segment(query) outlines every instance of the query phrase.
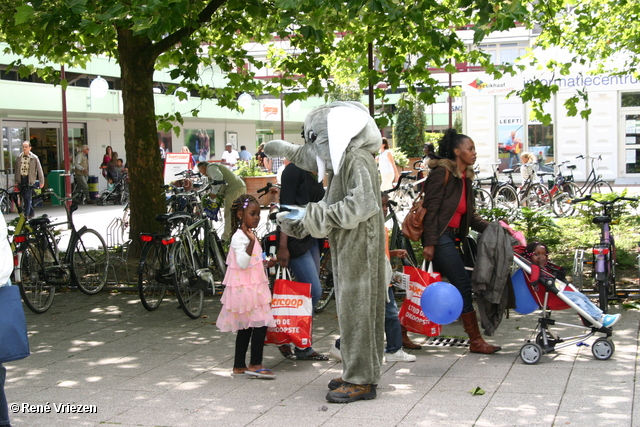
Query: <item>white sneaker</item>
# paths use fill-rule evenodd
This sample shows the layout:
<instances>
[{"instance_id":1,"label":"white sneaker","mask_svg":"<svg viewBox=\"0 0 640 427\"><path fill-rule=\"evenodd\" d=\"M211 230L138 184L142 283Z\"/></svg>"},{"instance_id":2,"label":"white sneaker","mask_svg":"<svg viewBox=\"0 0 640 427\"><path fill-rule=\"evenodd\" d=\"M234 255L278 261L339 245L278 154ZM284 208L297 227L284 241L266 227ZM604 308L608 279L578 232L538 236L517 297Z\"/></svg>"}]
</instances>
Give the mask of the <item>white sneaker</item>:
<instances>
[{"instance_id":1,"label":"white sneaker","mask_svg":"<svg viewBox=\"0 0 640 427\"><path fill-rule=\"evenodd\" d=\"M342 361L341 353L340 349L337 348L334 343L331 348L329 352L329 354L338 360L338 361Z\"/></svg>"},{"instance_id":2,"label":"white sneaker","mask_svg":"<svg viewBox=\"0 0 640 427\"><path fill-rule=\"evenodd\" d=\"M416 356L406 353L401 349L394 353L386 353L385 355L386 361L391 362L412 362L416 361Z\"/></svg>"}]
</instances>

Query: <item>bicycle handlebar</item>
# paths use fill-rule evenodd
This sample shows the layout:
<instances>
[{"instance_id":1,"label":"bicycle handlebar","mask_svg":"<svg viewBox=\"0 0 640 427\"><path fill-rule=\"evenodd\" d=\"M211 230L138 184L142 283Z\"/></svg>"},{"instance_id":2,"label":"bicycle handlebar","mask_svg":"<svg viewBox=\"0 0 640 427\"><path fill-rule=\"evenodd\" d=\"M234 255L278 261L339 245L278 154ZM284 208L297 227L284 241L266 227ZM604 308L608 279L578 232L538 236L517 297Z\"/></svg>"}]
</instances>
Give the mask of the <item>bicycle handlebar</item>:
<instances>
[{"instance_id":1,"label":"bicycle handlebar","mask_svg":"<svg viewBox=\"0 0 640 427\"><path fill-rule=\"evenodd\" d=\"M621 200L628 201L638 201L638 198L622 197L617 197L612 200L595 200L590 194L583 197L570 200L570 203L573 204L588 201L593 201L601 205L612 205Z\"/></svg>"}]
</instances>

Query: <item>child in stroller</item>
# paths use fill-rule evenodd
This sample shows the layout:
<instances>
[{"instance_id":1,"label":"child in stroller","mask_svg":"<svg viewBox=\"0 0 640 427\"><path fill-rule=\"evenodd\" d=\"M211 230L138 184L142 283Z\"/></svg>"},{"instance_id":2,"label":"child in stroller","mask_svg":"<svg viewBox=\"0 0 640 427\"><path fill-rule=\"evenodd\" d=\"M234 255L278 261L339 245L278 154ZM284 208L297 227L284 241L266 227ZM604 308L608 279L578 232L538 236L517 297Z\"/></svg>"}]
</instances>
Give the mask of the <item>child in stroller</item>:
<instances>
[{"instance_id":1,"label":"child in stroller","mask_svg":"<svg viewBox=\"0 0 640 427\"><path fill-rule=\"evenodd\" d=\"M597 333L602 333L606 336L598 338L592 345L592 353L597 359L605 360L611 357L615 348L610 338L612 334L612 327L620 318L620 314L606 315L584 295L567 282L562 268L548 261L548 247L538 241L527 245L525 249L514 255L514 262L524 270L524 283L537 306L542 307L542 313L538 320L537 335L535 341L528 340L526 344L521 348L520 356L525 364L534 364L538 362L542 354L553 352L557 349L575 344L579 346L586 345L585 341ZM561 338L550 330L550 326L555 325L556 321L552 319L550 310L574 309L580 317L583 325L576 325L565 323L557 323L564 326L579 328L590 328L589 332L575 337ZM517 272L513 281L514 287L518 286ZM516 305L518 305L518 291L516 291Z\"/></svg>"},{"instance_id":2,"label":"child in stroller","mask_svg":"<svg viewBox=\"0 0 640 427\"><path fill-rule=\"evenodd\" d=\"M128 174L125 172L121 172L114 177L108 174L109 185L108 183L107 189L101 192L96 202L98 205L119 204L126 204L128 201Z\"/></svg>"},{"instance_id":3,"label":"child in stroller","mask_svg":"<svg viewBox=\"0 0 640 427\"><path fill-rule=\"evenodd\" d=\"M545 244L538 242L534 242L527 245L525 249L525 258L529 259L533 264L550 273L557 279L566 283L566 274L563 268L548 261L548 249ZM604 315L601 309L592 302L584 295L571 286L568 291L566 287L563 294L586 312L592 317L606 327L613 326L620 319L620 314Z\"/></svg>"}]
</instances>

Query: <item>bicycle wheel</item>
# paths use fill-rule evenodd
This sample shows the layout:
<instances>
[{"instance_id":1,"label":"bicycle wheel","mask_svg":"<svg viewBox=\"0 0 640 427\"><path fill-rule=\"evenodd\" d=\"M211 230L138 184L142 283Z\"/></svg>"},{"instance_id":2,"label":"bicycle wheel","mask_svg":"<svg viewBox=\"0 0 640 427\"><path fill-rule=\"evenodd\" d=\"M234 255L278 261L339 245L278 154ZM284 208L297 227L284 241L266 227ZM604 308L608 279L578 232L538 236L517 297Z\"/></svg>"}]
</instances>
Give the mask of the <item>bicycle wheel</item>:
<instances>
[{"instance_id":1,"label":"bicycle wheel","mask_svg":"<svg viewBox=\"0 0 640 427\"><path fill-rule=\"evenodd\" d=\"M327 251L320 261L320 280L322 288L322 294L320 299L315 308L315 313L319 313L325 310L334 294L334 289L332 268L331 259L331 254L329 250Z\"/></svg>"},{"instance_id":2,"label":"bicycle wheel","mask_svg":"<svg viewBox=\"0 0 640 427\"><path fill-rule=\"evenodd\" d=\"M397 204L396 210L397 212L409 210L412 207L414 198L405 188L401 188L396 191L390 194L390 198L396 202Z\"/></svg>"},{"instance_id":3,"label":"bicycle wheel","mask_svg":"<svg viewBox=\"0 0 640 427\"><path fill-rule=\"evenodd\" d=\"M569 216L573 214L575 210L574 206L570 203L572 196L565 192L560 192L553 198L552 203L553 212L557 217L561 218Z\"/></svg>"},{"instance_id":4,"label":"bicycle wheel","mask_svg":"<svg viewBox=\"0 0 640 427\"><path fill-rule=\"evenodd\" d=\"M226 274L227 267L226 262L226 256L220 240L217 236L212 233L209 240L210 248L210 253L211 257L210 262L210 269L213 275L214 285L219 283L221 284ZM214 291L215 294L215 288Z\"/></svg>"},{"instance_id":5,"label":"bicycle wheel","mask_svg":"<svg viewBox=\"0 0 640 427\"><path fill-rule=\"evenodd\" d=\"M187 316L193 319L199 318L202 313L204 302L204 291L197 281L199 280L195 275L195 271L199 266L192 266L191 261L183 244L179 243L173 246L171 259L173 260L174 272L172 279L175 292L181 307Z\"/></svg>"},{"instance_id":6,"label":"bicycle wheel","mask_svg":"<svg viewBox=\"0 0 640 427\"><path fill-rule=\"evenodd\" d=\"M611 186L607 182L600 180L595 182L591 188L591 193L595 193L606 194L610 193L613 191Z\"/></svg>"},{"instance_id":7,"label":"bicycle wheel","mask_svg":"<svg viewBox=\"0 0 640 427\"><path fill-rule=\"evenodd\" d=\"M166 293L168 280L164 273L165 258L166 250L165 246L157 244L153 242L147 242L142 252L138 280L138 288L141 301L145 309L152 311L159 307Z\"/></svg>"},{"instance_id":8,"label":"bicycle wheel","mask_svg":"<svg viewBox=\"0 0 640 427\"><path fill-rule=\"evenodd\" d=\"M0 192L0 210L2 214L7 214L11 213L11 205L10 200L7 193L4 190Z\"/></svg>"},{"instance_id":9,"label":"bicycle wheel","mask_svg":"<svg viewBox=\"0 0 640 427\"><path fill-rule=\"evenodd\" d=\"M490 193L486 190L482 188L473 188L475 200L476 209L480 210L481 209L485 209L492 210L494 203Z\"/></svg>"},{"instance_id":10,"label":"bicycle wheel","mask_svg":"<svg viewBox=\"0 0 640 427\"><path fill-rule=\"evenodd\" d=\"M91 295L98 293L103 289L107 279L109 263L109 255L107 246L103 238L97 231L90 229L85 229L79 233L75 245L71 259L71 271L73 284L78 286L82 292Z\"/></svg>"},{"instance_id":11,"label":"bicycle wheel","mask_svg":"<svg viewBox=\"0 0 640 427\"><path fill-rule=\"evenodd\" d=\"M563 184L563 191L569 194L572 198L578 197L581 195L581 191L579 186L572 182L568 182Z\"/></svg>"},{"instance_id":12,"label":"bicycle wheel","mask_svg":"<svg viewBox=\"0 0 640 427\"><path fill-rule=\"evenodd\" d=\"M508 185L504 185L497 189L496 193L494 197L494 207L504 209L510 212L515 210L519 207L519 203L518 196L516 192L512 187Z\"/></svg>"},{"instance_id":13,"label":"bicycle wheel","mask_svg":"<svg viewBox=\"0 0 640 427\"><path fill-rule=\"evenodd\" d=\"M548 189L544 186L538 183L535 183L530 186L525 195L524 198L527 207L536 210L542 210L551 208L551 197Z\"/></svg>"},{"instance_id":14,"label":"bicycle wheel","mask_svg":"<svg viewBox=\"0 0 640 427\"><path fill-rule=\"evenodd\" d=\"M19 265L20 272L20 280L18 283L23 301L28 308L35 313L40 314L46 312L52 304L55 294L55 286L47 284L45 280L46 276L45 270L51 267L42 255L43 251L31 243L28 243L22 252Z\"/></svg>"}]
</instances>

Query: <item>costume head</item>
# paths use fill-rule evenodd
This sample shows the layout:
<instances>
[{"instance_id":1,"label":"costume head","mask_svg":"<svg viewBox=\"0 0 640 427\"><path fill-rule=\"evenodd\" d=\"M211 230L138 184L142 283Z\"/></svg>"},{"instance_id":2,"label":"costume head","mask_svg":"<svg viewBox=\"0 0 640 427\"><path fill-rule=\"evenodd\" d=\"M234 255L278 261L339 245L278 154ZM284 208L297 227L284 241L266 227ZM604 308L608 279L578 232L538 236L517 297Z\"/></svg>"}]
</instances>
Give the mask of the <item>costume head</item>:
<instances>
[{"instance_id":1,"label":"costume head","mask_svg":"<svg viewBox=\"0 0 640 427\"><path fill-rule=\"evenodd\" d=\"M269 142L265 147L265 153L271 157L283 156L301 168L310 171L317 171L319 182L323 178L326 171L332 171L335 175L339 174L344 155L348 151L362 148L374 154L378 153L382 140L380 133L375 122L364 105L358 102L336 102L315 108L306 118L303 130L305 144L300 146L277 140Z\"/></svg>"}]
</instances>

